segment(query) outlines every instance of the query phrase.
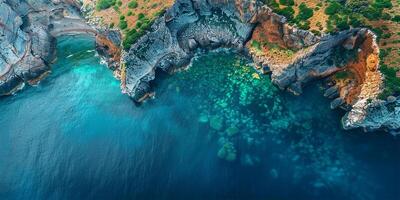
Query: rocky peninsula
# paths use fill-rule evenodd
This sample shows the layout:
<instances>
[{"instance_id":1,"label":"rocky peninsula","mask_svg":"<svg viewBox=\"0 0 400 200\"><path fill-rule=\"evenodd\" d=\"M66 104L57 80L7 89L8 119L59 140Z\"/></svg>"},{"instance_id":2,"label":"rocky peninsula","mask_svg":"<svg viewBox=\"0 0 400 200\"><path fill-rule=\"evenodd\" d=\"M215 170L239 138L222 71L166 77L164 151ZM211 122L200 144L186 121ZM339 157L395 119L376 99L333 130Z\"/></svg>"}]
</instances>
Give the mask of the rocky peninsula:
<instances>
[{"instance_id":1,"label":"rocky peninsula","mask_svg":"<svg viewBox=\"0 0 400 200\"><path fill-rule=\"evenodd\" d=\"M253 58L257 70L261 73L270 73L272 81L281 89L290 91L296 94L302 94L302 87L314 80L321 79L327 80L326 98L332 98L331 109L341 107L348 111L341 121L345 129L360 128L367 130L383 129L393 134L400 134L400 97L391 96L384 99L378 98L385 87L383 83L384 77L379 70L379 47L374 33L367 28L355 28L332 34L317 35L309 31L290 25L285 17L274 13L272 9L256 0L231 0L227 1L217 0L176 0L172 7L154 21L150 28L125 53L122 49L118 33L97 27L102 30L97 39L100 54L105 55L111 68L115 71L121 81L122 90L136 101L140 102L151 96L153 80L157 78L157 71L162 70L171 73L189 65L196 52L202 49L232 48ZM35 84L50 70L49 65L54 58L55 37L63 34L88 33L93 34L99 32L82 21L78 8L80 4L74 1L49 1L43 0L30 4L25 1L1 0L0 20L3 32L0 43L0 64L5 67L0 68L0 94L4 95L12 93L24 83ZM264 53L251 41L256 38L266 38L266 43L278 45L280 48L292 52L283 60L279 60L276 56ZM346 81L336 80L334 75L344 71L351 71L355 76Z\"/></svg>"}]
</instances>

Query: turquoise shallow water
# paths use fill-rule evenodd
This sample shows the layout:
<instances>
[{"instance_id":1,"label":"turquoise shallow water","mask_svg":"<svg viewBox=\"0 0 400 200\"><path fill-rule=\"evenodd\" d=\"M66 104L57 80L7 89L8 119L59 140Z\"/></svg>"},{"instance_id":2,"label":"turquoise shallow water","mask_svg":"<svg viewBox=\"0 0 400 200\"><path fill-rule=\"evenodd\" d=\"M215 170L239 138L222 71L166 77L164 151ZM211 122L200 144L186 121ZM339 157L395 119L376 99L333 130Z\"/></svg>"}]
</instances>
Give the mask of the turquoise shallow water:
<instances>
[{"instance_id":1,"label":"turquoise shallow water","mask_svg":"<svg viewBox=\"0 0 400 200\"><path fill-rule=\"evenodd\" d=\"M137 107L128 97L120 93L119 83L95 55L93 39L82 37L65 37L59 39L58 60L54 65L52 74L35 87L28 87L16 95L0 99L0 199L233 199L398 199L400 195L400 141L384 133L365 134L360 131L343 131L340 127L341 112L329 110L329 100L322 97L319 86L309 86L301 97L296 97L276 89L267 76L258 77L251 68L247 59L232 52L210 52L195 59L192 67L171 77L160 73L161 79L154 83L157 98Z\"/></svg>"}]
</instances>

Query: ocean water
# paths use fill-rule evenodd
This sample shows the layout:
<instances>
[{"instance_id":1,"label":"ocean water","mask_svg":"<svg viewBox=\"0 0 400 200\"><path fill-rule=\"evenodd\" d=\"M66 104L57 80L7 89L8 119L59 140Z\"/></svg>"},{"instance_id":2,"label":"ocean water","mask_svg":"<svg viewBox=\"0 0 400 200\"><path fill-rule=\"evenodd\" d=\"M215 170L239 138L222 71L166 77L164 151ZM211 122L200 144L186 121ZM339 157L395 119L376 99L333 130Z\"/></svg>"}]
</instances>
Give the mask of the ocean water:
<instances>
[{"instance_id":1,"label":"ocean water","mask_svg":"<svg viewBox=\"0 0 400 200\"><path fill-rule=\"evenodd\" d=\"M365 133L359 130L345 131L341 129L340 119L344 112L337 110L329 110L329 100L322 97L321 87L319 83L307 86L303 95L296 96L280 91L272 85L268 76L255 73L249 60L234 52L223 51L205 52L197 57L190 68L171 76L158 72L159 80L154 83L156 98L137 106L126 96L120 93L119 83L97 57L94 50L94 39L82 36L76 37L60 37L57 49L58 59L51 74L36 87L27 87L16 95L0 99L0 199L308 199L400 199L400 139L381 132Z\"/></svg>"}]
</instances>

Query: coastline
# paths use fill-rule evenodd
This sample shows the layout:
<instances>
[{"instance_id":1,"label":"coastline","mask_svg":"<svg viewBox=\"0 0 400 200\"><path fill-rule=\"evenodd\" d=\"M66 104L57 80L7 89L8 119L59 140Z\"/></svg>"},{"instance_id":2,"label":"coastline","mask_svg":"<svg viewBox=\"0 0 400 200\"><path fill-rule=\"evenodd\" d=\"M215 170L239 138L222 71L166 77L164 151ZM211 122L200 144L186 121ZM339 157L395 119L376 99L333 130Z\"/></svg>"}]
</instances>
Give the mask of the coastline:
<instances>
[{"instance_id":1,"label":"coastline","mask_svg":"<svg viewBox=\"0 0 400 200\"><path fill-rule=\"evenodd\" d=\"M255 63L254 67L261 73L271 73L272 82L281 89L286 90L298 95L302 93L303 85L315 79L331 79L328 96L333 99L331 105L332 109L339 107L345 108L348 112L342 120L344 128L348 129L361 127L366 130L389 129L391 133L398 134L400 130L400 109L394 109L393 114L388 115L387 104L394 104L395 108L400 104L400 98L391 102L377 98L382 91L382 75L378 70L380 61L375 58L370 67L370 57L377 57L379 50L374 33L366 29L352 29L332 35L317 36L310 32L288 25L286 18L275 13L268 7L257 1L247 0L222 3L218 1L197 4L187 0L177 0L173 6L163 15L158 18L148 31L133 44L128 52L121 48L122 38L119 29L110 29L99 24L88 24L92 16L81 16L87 12L68 1L62 12L58 10L48 16L63 13L63 17L54 19L50 24L52 29L48 33L47 37L53 38L65 34L76 34L80 33L93 34L96 38L96 48L101 57L106 61L109 68L114 71L114 76L121 80L121 90L137 102L144 102L153 93L151 83L156 77L156 68L171 73L190 64L197 49L213 49L226 47L248 52ZM267 55L261 55L251 46L250 41L254 35L254 30L260 27L272 28L265 33L277 43L296 52L287 62L277 62ZM38 69L22 77L18 75L14 78L31 84L36 84L44 77L50 68L46 62L42 64L36 64L43 67L32 67L28 69ZM360 74L354 83L342 86L338 86L332 75L347 69L353 69ZM358 65L353 63L351 56L357 51L363 63ZM361 54L362 50L371 47L371 51ZM372 38L372 44L363 44ZM45 57L51 58L51 49ZM380 111L371 114L371 109ZM54 46L54 40L47 45ZM336 58L339 51L342 58ZM381 119L376 125L377 117ZM220 12L213 12L217 8Z\"/></svg>"}]
</instances>

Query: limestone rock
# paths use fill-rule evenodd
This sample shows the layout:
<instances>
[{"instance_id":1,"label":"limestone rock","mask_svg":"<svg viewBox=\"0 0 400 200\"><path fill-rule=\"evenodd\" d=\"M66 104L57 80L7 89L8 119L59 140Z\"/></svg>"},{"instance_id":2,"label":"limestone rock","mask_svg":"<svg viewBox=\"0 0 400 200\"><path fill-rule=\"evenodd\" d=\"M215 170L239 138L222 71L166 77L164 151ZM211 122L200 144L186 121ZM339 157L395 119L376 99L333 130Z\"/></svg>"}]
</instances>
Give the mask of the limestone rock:
<instances>
[{"instance_id":1,"label":"limestone rock","mask_svg":"<svg viewBox=\"0 0 400 200\"><path fill-rule=\"evenodd\" d=\"M205 1L177 0L173 6L166 11L165 15L155 21L149 32L137 41L130 49L128 53L124 58L126 65L126 79L125 90L133 99L138 100L151 90L150 83L155 77L155 72L157 68L167 71L174 71L175 68L187 65L193 57L196 49L200 48L211 49L221 47L229 47L238 49L242 49L250 36L254 25L245 23L239 20L239 15L236 10L235 6L232 2L212 1Z\"/></svg>"},{"instance_id":2,"label":"limestone rock","mask_svg":"<svg viewBox=\"0 0 400 200\"><path fill-rule=\"evenodd\" d=\"M339 95L338 90L338 86L334 85L336 86L333 86L327 89L324 94L324 98L325 97L333 99L331 98L337 98Z\"/></svg>"},{"instance_id":3,"label":"limestone rock","mask_svg":"<svg viewBox=\"0 0 400 200\"><path fill-rule=\"evenodd\" d=\"M55 36L61 35L67 32L74 31L93 31L79 16L79 10L76 6L80 4L73 0L65 1L37 0L33 1L21 0L0 0L0 96L10 94L16 91L23 83L36 84L50 69L49 65L55 57Z\"/></svg>"},{"instance_id":4,"label":"limestone rock","mask_svg":"<svg viewBox=\"0 0 400 200\"><path fill-rule=\"evenodd\" d=\"M344 104L346 102L341 98L339 97L335 99L331 102L330 108L331 106L331 109L335 109Z\"/></svg>"},{"instance_id":5,"label":"limestone rock","mask_svg":"<svg viewBox=\"0 0 400 200\"><path fill-rule=\"evenodd\" d=\"M357 105L352 107L354 108L342 118L342 122L344 129L358 128L362 128L367 131L371 131L375 130L380 129L386 130L392 133L396 133L400 132L400 101L399 99L396 101L391 103L383 101L378 101L374 102L367 106L362 107ZM358 102L358 104L362 104L364 102Z\"/></svg>"}]
</instances>

